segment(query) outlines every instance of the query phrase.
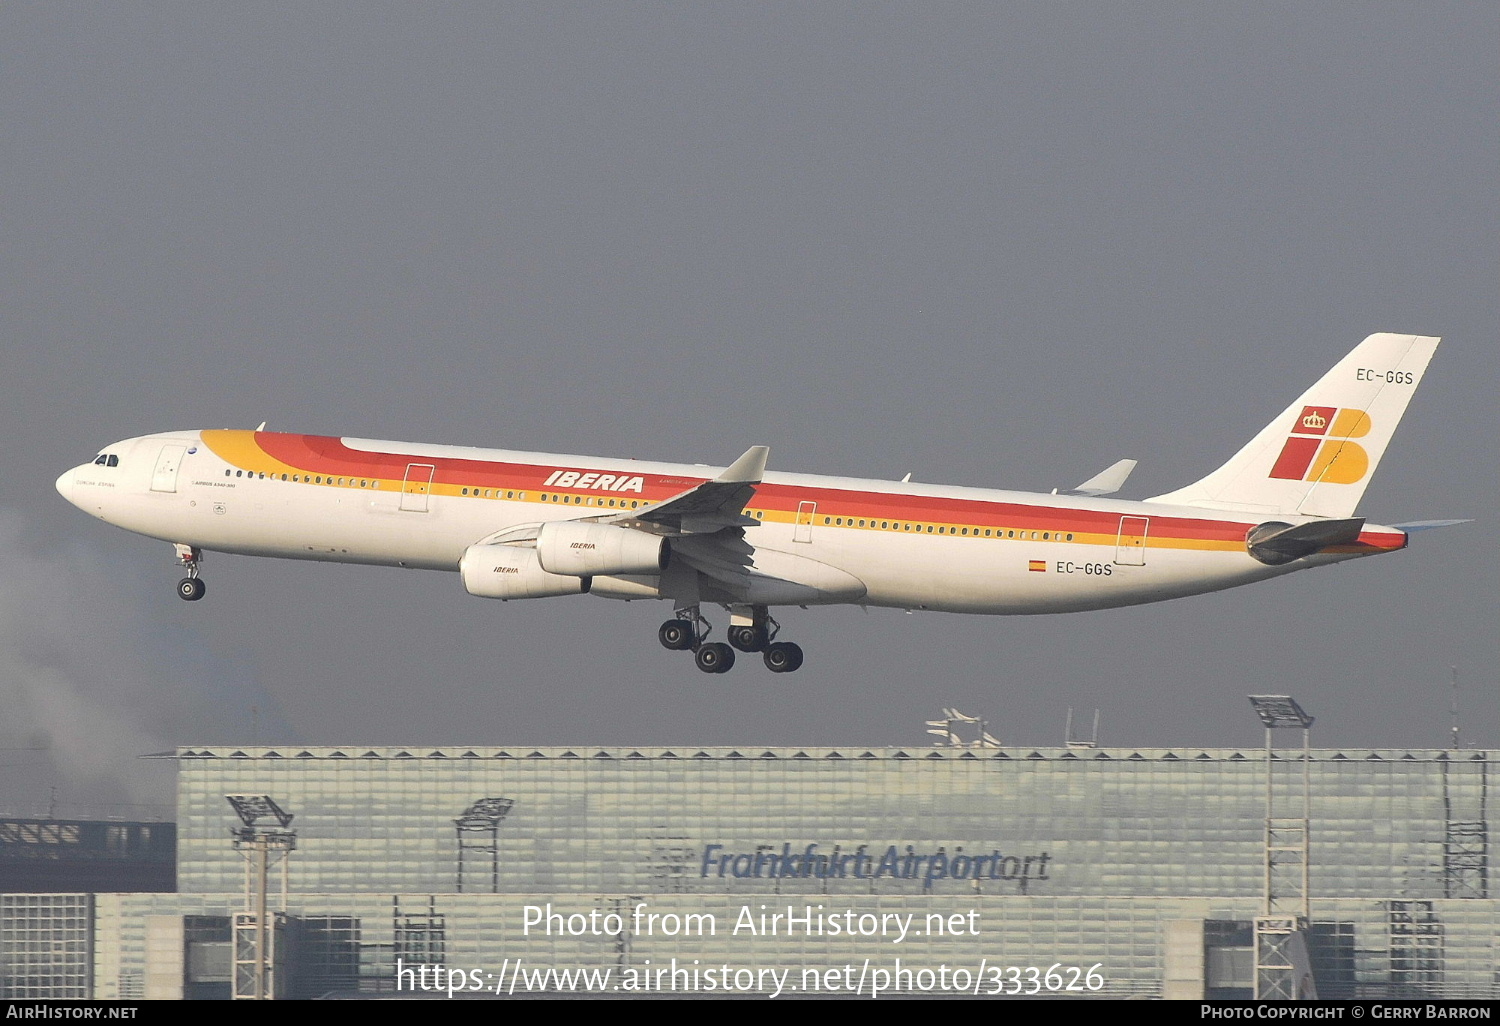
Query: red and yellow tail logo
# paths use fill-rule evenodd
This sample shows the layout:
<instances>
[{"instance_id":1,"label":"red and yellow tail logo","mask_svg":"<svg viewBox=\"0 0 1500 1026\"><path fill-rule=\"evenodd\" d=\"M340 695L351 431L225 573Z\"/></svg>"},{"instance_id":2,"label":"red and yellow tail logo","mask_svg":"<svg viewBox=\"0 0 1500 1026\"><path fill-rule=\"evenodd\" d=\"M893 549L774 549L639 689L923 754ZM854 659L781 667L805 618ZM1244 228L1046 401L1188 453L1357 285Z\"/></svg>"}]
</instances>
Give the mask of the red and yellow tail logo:
<instances>
[{"instance_id":1,"label":"red and yellow tail logo","mask_svg":"<svg viewBox=\"0 0 1500 1026\"><path fill-rule=\"evenodd\" d=\"M1367 434L1372 426L1369 416L1362 410L1309 406L1302 409L1291 428L1291 433L1269 474L1270 478L1352 484L1364 479L1369 469L1369 457L1363 447L1352 441Z\"/></svg>"}]
</instances>

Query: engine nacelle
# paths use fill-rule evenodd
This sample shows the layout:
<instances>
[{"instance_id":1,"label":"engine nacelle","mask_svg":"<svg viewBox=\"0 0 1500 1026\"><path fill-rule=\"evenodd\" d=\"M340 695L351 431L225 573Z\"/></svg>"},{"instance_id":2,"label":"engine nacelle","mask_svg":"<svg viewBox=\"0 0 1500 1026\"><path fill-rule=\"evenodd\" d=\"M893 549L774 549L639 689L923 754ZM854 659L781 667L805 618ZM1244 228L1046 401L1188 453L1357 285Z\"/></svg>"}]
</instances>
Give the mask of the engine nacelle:
<instances>
[{"instance_id":1,"label":"engine nacelle","mask_svg":"<svg viewBox=\"0 0 1500 1026\"><path fill-rule=\"evenodd\" d=\"M590 594L603 597L626 600L667 598L660 592L660 578L653 576L636 576L624 577L604 575L597 575L592 578Z\"/></svg>"},{"instance_id":2,"label":"engine nacelle","mask_svg":"<svg viewBox=\"0 0 1500 1026\"><path fill-rule=\"evenodd\" d=\"M560 575L547 572L540 564L537 550L507 545L474 545L467 549L460 561L459 567L464 587L472 595L506 600L580 594L590 591L591 580L588 576Z\"/></svg>"},{"instance_id":3,"label":"engine nacelle","mask_svg":"<svg viewBox=\"0 0 1500 1026\"><path fill-rule=\"evenodd\" d=\"M542 569L553 574L582 576L605 575L656 575L665 567L670 549L667 540L662 537L622 527L569 521L544 523L540 528L535 549Z\"/></svg>"}]
</instances>

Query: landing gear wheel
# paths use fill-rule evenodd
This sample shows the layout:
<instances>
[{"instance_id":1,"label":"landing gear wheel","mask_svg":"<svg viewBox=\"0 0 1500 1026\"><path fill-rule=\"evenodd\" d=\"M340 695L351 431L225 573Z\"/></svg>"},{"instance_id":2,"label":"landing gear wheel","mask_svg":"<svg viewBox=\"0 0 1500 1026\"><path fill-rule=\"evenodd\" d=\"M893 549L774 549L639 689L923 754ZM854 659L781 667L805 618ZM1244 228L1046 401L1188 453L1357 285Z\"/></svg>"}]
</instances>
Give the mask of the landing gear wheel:
<instances>
[{"instance_id":1,"label":"landing gear wheel","mask_svg":"<svg viewBox=\"0 0 1500 1026\"><path fill-rule=\"evenodd\" d=\"M797 644L790 642L777 642L768 646L764 651L763 660L768 669L776 673L787 673L796 671L803 664L803 652Z\"/></svg>"},{"instance_id":2,"label":"landing gear wheel","mask_svg":"<svg viewBox=\"0 0 1500 1026\"><path fill-rule=\"evenodd\" d=\"M659 629L659 641L667 650L680 651L691 649L696 638L694 627L691 621L680 619L665 621Z\"/></svg>"},{"instance_id":3,"label":"landing gear wheel","mask_svg":"<svg viewBox=\"0 0 1500 1026\"><path fill-rule=\"evenodd\" d=\"M699 669L707 673L725 673L734 665L735 659L734 650L727 644L720 642L714 642L702 645L695 654L695 660Z\"/></svg>"},{"instance_id":4,"label":"landing gear wheel","mask_svg":"<svg viewBox=\"0 0 1500 1026\"><path fill-rule=\"evenodd\" d=\"M762 651L766 648L767 638L765 629L747 625L730 626L728 633L728 639L730 644L741 652L752 653Z\"/></svg>"},{"instance_id":5,"label":"landing gear wheel","mask_svg":"<svg viewBox=\"0 0 1500 1026\"><path fill-rule=\"evenodd\" d=\"M181 579L177 586L177 591L181 599L188 601L197 601L204 596L206 589L204 582L195 576Z\"/></svg>"}]
</instances>

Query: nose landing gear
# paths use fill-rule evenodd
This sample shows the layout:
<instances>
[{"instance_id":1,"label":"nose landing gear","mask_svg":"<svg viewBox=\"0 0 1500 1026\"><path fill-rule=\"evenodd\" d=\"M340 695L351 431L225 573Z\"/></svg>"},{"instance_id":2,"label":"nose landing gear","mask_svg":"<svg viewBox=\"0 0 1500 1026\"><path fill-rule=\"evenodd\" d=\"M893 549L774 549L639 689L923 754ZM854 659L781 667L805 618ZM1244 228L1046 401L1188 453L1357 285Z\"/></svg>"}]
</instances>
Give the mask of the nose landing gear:
<instances>
[{"instance_id":1,"label":"nose landing gear","mask_svg":"<svg viewBox=\"0 0 1500 1026\"><path fill-rule=\"evenodd\" d=\"M178 582L177 591L179 597L186 601L196 601L202 598L206 592L205 582L200 578L199 564L202 557L201 550L192 546L177 543L174 547L179 564L186 568L188 576Z\"/></svg>"}]
</instances>

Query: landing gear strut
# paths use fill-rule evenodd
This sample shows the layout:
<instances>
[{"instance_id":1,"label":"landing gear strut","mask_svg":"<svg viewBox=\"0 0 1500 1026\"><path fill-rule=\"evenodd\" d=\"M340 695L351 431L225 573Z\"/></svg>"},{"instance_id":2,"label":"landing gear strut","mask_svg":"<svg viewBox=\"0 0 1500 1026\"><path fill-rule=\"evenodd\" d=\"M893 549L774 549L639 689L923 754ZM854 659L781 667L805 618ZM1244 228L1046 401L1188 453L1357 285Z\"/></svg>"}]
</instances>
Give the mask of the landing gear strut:
<instances>
[{"instance_id":1,"label":"landing gear strut","mask_svg":"<svg viewBox=\"0 0 1500 1026\"><path fill-rule=\"evenodd\" d=\"M725 673L735 664L735 650L747 653L760 652L767 668L776 673L793 672L803 664L802 649L794 643L774 641L781 626L769 616L765 607L731 607L732 623L726 632L728 643L706 641L713 626L702 616L697 605L677 609L675 618L662 623L658 632L659 641L665 648L675 651L693 650L698 669L708 673Z\"/></svg>"},{"instance_id":2,"label":"landing gear strut","mask_svg":"<svg viewBox=\"0 0 1500 1026\"><path fill-rule=\"evenodd\" d=\"M665 648L675 651L693 650L695 654L695 662L699 669L706 673L725 673L734 665L735 655L730 646L721 642L706 642L707 637L713 626L702 616L698 607L694 605L676 610L676 617L663 623L658 632L659 641Z\"/></svg>"},{"instance_id":3,"label":"landing gear strut","mask_svg":"<svg viewBox=\"0 0 1500 1026\"><path fill-rule=\"evenodd\" d=\"M179 564L186 568L188 576L178 582L177 591L180 598L187 601L196 601L202 598L206 591L206 584L200 577L199 564L201 560L201 550L195 547L176 543L175 550Z\"/></svg>"},{"instance_id":4,"label":"landing gear strut","mask_svg":"<svg viewBox=\"0 0 1500 1026\"><path fill-rule=\"evenodd\" d=\"M795 672L803 663L802 649L796 643L775 641L781 627L764 606L731 607L732 623L728 631L729 642L736 648L745 652L760 652L766 667L773 673Z\"/></svg>"}]
</instances>

